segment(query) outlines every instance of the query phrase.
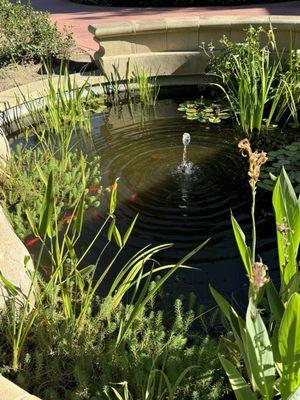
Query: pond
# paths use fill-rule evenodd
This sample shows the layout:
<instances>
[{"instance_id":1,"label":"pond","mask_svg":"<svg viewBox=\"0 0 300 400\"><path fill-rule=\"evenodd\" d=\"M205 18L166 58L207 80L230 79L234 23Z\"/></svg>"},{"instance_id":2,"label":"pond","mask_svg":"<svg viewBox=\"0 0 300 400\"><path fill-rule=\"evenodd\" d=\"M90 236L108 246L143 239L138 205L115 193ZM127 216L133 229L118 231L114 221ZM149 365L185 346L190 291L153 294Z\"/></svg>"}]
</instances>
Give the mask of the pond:
<instances>
[{"instance_id":1,"label":"pond","mask_svg":"<svg viewBox=\"0 0 300 400\"><path fill-rule=\"evenodd\" d=\"M97 153L101 156L102 184L106 187L112 185L115 179L119 176L117 216L120 230L123 234L134 217L139 214L138 221L123 255L123 260L149 244L174 243L173 247L160 255L159 261L165 263L175 263L200 243L211 237L210 242L188 263L195 269L183 270L168 284L168 290L175 294L195 292L199 303L211 303L208 285L210 283L224 293L240 298L246 293L247 281L234 239L230 221L230 209L232 211L249 238L251 237L250 212L251 203L249 186L247 180L247 162L239 154L237 146L242 134L236 125L230 123L214 124L201 124L197 121L188 121L177 109L181 99L161 98L152 109L143 109L140 104L126 104L109 108L105 114L94 115L91 154ZM257 220L258 238L258 253L271 270L275 262L274 220L271 213L271 194L261 189L258 196ZM103 201L99 210L89 210L84 235L87 244L96 233L99 226L98 220L104 215L107 202ZM183 145L182 138L184 133L190 133L190 143L187 147L187 161L189 165L189 171L184 171L181 167L183 155ZM89 261L94 263L104 243L97 242Z\"/></svg>"}]
</instances>

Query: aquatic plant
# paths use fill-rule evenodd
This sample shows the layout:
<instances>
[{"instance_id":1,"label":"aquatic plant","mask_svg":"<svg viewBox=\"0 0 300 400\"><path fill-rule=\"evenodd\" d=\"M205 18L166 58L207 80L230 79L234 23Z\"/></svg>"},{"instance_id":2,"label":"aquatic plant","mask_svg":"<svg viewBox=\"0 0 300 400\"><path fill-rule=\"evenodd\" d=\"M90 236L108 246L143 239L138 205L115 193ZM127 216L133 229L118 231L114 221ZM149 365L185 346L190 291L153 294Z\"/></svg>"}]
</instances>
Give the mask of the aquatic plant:
<instances>
[{"instance_id":1,"label":"aquatic plant","mask_svg":"<svg viewBox=\"0 0 300 400\"><path fill-rule=\"evenodd\" d=\"M27 114L26 119L20 118L16 119L17 129L21 132L27 132L28 135L34 135L41 140L46 136L52 135L55 140L59 140L62 143L70 142L73 135L78 131L87 133L91 133L91 114L102 111L106 108L103 96L98 96L94 94L88 78L81 84L77 84L76 76L71 76L66 65L61 63L60 69L58 77L54 76L51 70L51 66L44 63L44 67L47 72L47 76L46 87L43 93L43 97L38 103L34 101L28 101L25 94L21 92L17 103L22 104L26 107Z\"/></svg>"},{"instance_id":2,"label":"aquatic plant","mask_svg":"<svg viewBox=\"0 0 300 400\"><path fill-rule=\"evenodd\" d=\"M219 104L213 102L211 105L207 105L202 96L199 100L191 101L187 101L183 103L179 104L178 111L181 111L185 113L185 117L190 120L197 120L202 123L219 123L223 120L227 119L231 117L231 113L229 109L223 107Z\"/></svg>"},{"instance_id":3,"label":"aquatic plant","mask_svg":"<svg viewBox=\"0 0 300 400\"><path fill-rule=\"evenodd\" d=\"M117 180L112 188L109 207L109 211L94 237L85 249L77 249L77 244L82 234L86 198L88 194L85 189L86 176L83 168L81 178L81 189L69 221L61 236L59 226L60 222L59 213L60 201L55 190L55 176L51 170L47 181L43 180L43 200L38 210L37 223L30 209L24 210L33 234L39 241L39 251L35 259L35 271L30 274L31 287L26 295L0 274L0 278L10 294L6 309L1 315L1 327L5 341L2 345L6 348L3 365L9 366L3 369L13 374L22 382L24 367L29 364L31 357L31 337L38 351L33 350L35 363L41 362L41 356L37 345L46 346L46 355L49 356L55 348L54 340L59 336L64 352L69 351L64 359L61 353L54 361L54 365L62 365L65 361L75 356L79 341L88 345L87 338L92 339L97 327L98 336L112 334L113 339L107 350L115 352L122 349L134 325L149 303L171 275L180 268L184 267L189 258L199 251L205 243L198 246L175 265L159 265L154 259L155 254L170 247L170 244L147 247L130 258L119 270L111 281L107 279L110 272L126 246L137 219L134 219L124 234L119 231L115 214L117 202ZM72 369L72 382L85 379L90 375L91 368L101 365L101 359L94 361L93 340L85 359L81 351L75 370ZM91 249L100 236L107 239L94 265L85 265L85 260ZM40 364L36 364L36 376L43 377L48 371L53 380L52 370L48 369L47 357L44 364L46 371L41 372ZM53 398L56 389L60 394L61 386L65 386L65 381L60 381L59 389L48 387L47 398ZM151 285L152 278L155 274L165 272L155 285ZM125 295L130 295L126 309L121 305ZM72 386L66 388L65 394L72 390ZM86 368L81 368L83 361L87 362ZM102 350L103 340L97 341ZM104 323L106 331L98 328ZM44 266L45 256L50 261ZM31 377L26 384L34 383ZM48 346L49 342L54 346L52 350ZM41 379L38 388L46 380ZM54 374L64 379L65 375ZM49 336L53 334L53 338L48 342Z\"/></svg>"},{"instance_id":4,"label":"aquatic plant","mask_svg":"<svg viewBox=\"0 0 300 400\"><path fill-rule=\"evenodd\" d=\"M129 101L135 101L137 97L143 106L155 106L160 89L157 80L157 75L152 72L151 70L136 64L132 67L130 57L127 62L124 76L121 76L118 65L113 65L110 74L105 69L103 63L100 61L102 72L106 80L106 84L104 86L105 93L109 94L111 100L114 104L118 104L120 100L120 93L123 91L126 97ZM123 85L125 90L121 90Z\"/></svg>"},{"instance_id":5,"label":"aquatic plant","mask_svg":"<svg viewBox=\"0 0 300 400\"><path fill-rule=\"evenodd\" d=\"M76 205L79 194L83 191L89 191L89 188L94 188L93 192L84 197L84 208L91 206L98 206L100 203L100 194L101 190L100 183L101 178L100 165L100 156L95 156L89 161L79 150L73 149L70 151L64 151L65 155L63 161L58 157L59 151L46 148L44 140L43 145L39 144L33 148L28 144L18 144L15 150L11 152L11 157L4 168L2 168L0 175L1 184L0 187L0 202L14 229L18 236L23 240L29 235L33 233L24 210L28 210L34 223L37 223L39 217L38 212L43 201L45 183L48 179L51 171L54 177L53 188L57 201L56 211L60 226L62 226L64 220L72 211Z\"/></svg>"},{"instance_id":6,"label":"aquatic plant","mask_svg":"<svg viewBox=\"0 0 300 400\"><path fill-rule=\"evenodd\" d=\"M137 84L137 87L141 104L145 106L155 106L156 102L160 89L157 82L157 78L156 74L153 74L151 70L136 64L134 67L131 81Z\"/></svg>"},{"instance_id":7,"label":"aquatic plant","mask_svg":"<svg viewBox=\"0 0 300 400\"><path fill-rule=\"evenodd\" d=\"M277 176L279 176L282 167L284 167L289 176L290 181L294 187L296 193L300 195L300 142L296 141L292 143L277 150L271 151L268 154L268 164L262 169L262 173L260 179L259 186L265 189L272 191L274 188Z\"/></svg>"},{"instance_id":8,"label":"aquatic plant","mask_svg":"<svg viewBox=\"0 0 300 400\"><path fill-rule=\"evenodd\" d=\"M217 77L218 81L211 84L220 89L224 94L234 114L244 133L250 136L275 124L285 125L291 121L298 125L298 109L300 102L300 94L299 53L293 49L291 40L290 50L280 54L277 47L276 36L271 24L269 30L251 27L247 30L245 40L240 43L233 43L225 36L219 41L223 47L220 55L216 55L212 44L203 48L209 59L208 73Z\"/></svg>"},{"instance_id":9,"label":"aquatic plant","mask_svg":"<svg viewBox=\"0 0 300 400\"><path fill-rule=\"evenodd\" d=\"M220 360L226 372L237 399L245 400L262 398L272 400L276 395L285 400L295 400L299 397L300 377L300 360L299 356L300 342L300 296L298 283L299 267L297 261L300 238L300 199L296 195L287 174L283 168L277 180L273 193L273 203L275 214L277 230L278 261L279 265L281 285L278 292L268 273L268 267L259 256L257 260L256 253L255 198L261 166L266 162L268 156L263 152L253 152L247 138L239 143L240 150L248 158L249 166L249 181L252 193L252 250L246 243L246 237L238 223L232 215L231 219L234 233L242 261L249 279L248 305L245 319L239 315L226 299L211 286L211 292L229 322L231 329L225 341L228 351L227 358L220 354ZM266 307L268 312L263 312Z\"/></svg>"}]
</instances>

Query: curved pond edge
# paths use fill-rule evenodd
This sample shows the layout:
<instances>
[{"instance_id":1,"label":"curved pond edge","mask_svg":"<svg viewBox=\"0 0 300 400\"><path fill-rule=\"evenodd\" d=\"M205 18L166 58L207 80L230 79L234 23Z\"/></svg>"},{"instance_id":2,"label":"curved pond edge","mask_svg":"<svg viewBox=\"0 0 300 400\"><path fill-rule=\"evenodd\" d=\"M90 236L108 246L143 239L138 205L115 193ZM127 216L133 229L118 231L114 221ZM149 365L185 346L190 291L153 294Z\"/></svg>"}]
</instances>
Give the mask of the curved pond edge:
<instances>
[{"instance_id":1,"label":"curved pond edge","mask_svg":"<svg viewBox=\"0 0 300 400\"><path fill-rule=\"evenodd\" d=\"M198 16L190 17L176 17L153 20L140 20L125 22L98 24L87 27L99 46L99 50L94 54L95 61L108 73L113 73L116 67L121 76L126 76L126 67L129 57L132 63L148 69L153 74L160 76L175 76L184 78L193 77L198 80L202 78L209 59L201 48L205 42L207 44L212 42L215 47L215 51L219 51L221 47L219 40L225 35L234 42L241 42L245 35L245 28L251 26L269 28L271 24L276 32L278 48L281 51L290 46L291 34L296 44L300 38L300 16L278 16L225 16L203 17Z\"/></svg>"}]
</instances>

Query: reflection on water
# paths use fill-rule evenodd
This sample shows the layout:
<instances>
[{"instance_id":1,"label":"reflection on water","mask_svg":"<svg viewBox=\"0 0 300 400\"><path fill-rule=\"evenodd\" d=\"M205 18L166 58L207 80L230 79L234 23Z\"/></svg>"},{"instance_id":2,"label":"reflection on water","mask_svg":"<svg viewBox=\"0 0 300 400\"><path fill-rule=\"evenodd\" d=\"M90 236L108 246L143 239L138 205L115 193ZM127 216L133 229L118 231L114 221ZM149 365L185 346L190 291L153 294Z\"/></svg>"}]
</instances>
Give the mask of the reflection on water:
<instances>
[{"instance_id":1,"label":"reflection on water","mask_svg":"<svg viewBox=\"0 0 300 400\"><path fill-rule=\"evenodd\" d=\"M110 185L116 177L120 177L118 215L120 228L123 232L138 212L139 219L123 258L148 244L174 243L174 247L160 256L163 262L175 262L197 245L210 237L211 241L207 247L194 257L192 264L195 270L182 271L178 282L173 283L176 292L195 291L200 301L206 301L208 294L208 281L224 292L239 292L245 280L242 264L239 258L233 236L230 221L231 209L250 238L249 203L250 199L244 162L238 153L236 144L240 138L237 131L220 125L203 126L196 121L185 120L177 111L178 102L171 100L162 100L157 102L155 109L144 115L137 105L135 109L125 106L121 109L109 109L105 119L95 116L93 135L94 149L101 157L104 187ZM258 252L272 269L274 255L272 234L273 222L258 213L258 232L260 238ZM99 227L91 217L85 231L87 241ZM103 201L100 215L104 213L105 206ZM96 246L94 251L96 259L98 251ZM177 167L184 164L184 169Z\"/></svg>"}]
</instances>

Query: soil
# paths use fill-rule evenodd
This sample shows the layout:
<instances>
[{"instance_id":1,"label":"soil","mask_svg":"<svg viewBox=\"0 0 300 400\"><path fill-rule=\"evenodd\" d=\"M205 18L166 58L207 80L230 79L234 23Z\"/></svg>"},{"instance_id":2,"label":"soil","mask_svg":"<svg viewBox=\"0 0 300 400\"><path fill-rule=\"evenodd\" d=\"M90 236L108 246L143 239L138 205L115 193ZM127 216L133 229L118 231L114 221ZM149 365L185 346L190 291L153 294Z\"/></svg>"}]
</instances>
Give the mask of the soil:
<instances>
[{"instance_id":1,"label":"soil","mask_svg":"<svg viewBox=\"0 0 300 400\"><path fill-rule=\"evenodd\" d=\"M11 64L0 68L0 92L4 91L8 89L35 81L42 80L45 76L45 72L42 67L42 63L28 63L24 64ZM91 59L91 56L85 51L75 46L71 51L68 64L70 73L80 72L83 70L88 70L96 68ZM54 73L59 73L61 63L61 59L53 60Z\"/></svg>"},{"instance_id":2,"label":"soil","mask_svg":"<svg viewBox=\"0 0 300 400\"><path fill-rule=\"evenodd\" d=\"M0 68L0 92L9 89L13 87L20 86L24 84L42 79L44 75L38 72L41 70L41 64L36 64L30 63L22 65L17 64L13 64Z\"/></svg>"}]
</instances>

